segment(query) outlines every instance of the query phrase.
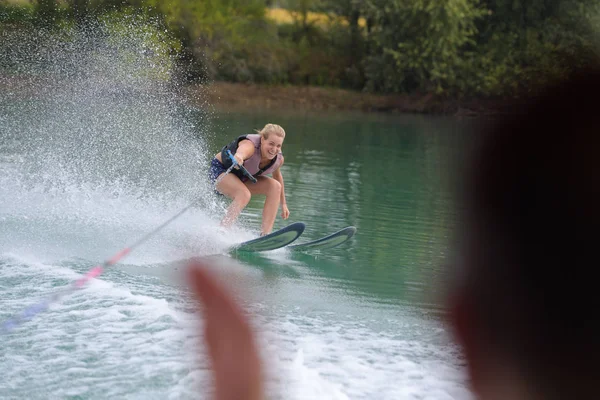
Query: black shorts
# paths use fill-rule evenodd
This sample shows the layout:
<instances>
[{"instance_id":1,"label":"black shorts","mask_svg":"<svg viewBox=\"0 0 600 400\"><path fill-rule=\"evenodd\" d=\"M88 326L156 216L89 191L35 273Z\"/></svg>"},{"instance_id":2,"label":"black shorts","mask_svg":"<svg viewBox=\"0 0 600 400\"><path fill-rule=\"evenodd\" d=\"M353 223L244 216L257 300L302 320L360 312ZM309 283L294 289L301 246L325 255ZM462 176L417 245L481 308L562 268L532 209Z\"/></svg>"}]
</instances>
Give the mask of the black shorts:
<instances>
[{"instance_id":1,"label":"black shorts","mask_svg":"<svg viewBox=\"0 0 600 400\"><path fill-rule=\"evenodd\" d=\"M215 184L218 177L223 173L227 171L227 169L218 159L214 158L212 159L209 171L209 178L210 180L213 185Z\"/></svg>"},{"instance_id":2,"label":"black shorts","mask_svg":"<svg viewBox=\"0 0 600 400\"><path fill-rule=\"evenodd\" d=\"M227 168L217 158L212 158L211 165L209 169L209 178L213 185L217 182L216 181L221 174L227 171ZM239 178L242 182L246 182L249 178L244 175L240 169L234 169L230 172Z\"/></svg>"}]
</instances>

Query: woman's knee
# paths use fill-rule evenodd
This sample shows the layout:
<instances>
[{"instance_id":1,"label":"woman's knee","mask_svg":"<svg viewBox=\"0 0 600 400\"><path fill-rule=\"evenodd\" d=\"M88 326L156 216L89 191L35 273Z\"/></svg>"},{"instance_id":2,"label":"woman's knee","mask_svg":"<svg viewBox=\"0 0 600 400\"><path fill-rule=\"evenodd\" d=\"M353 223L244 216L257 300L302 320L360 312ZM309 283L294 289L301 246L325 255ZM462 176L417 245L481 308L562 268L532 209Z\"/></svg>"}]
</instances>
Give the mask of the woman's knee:
<instances>
[{"instance_id":1,"label":"woman's knee","mask_svg":"<svg viewBox=\"0 0 600 400\"><path fill-rule=\"evenodd\" d=\"M281 183L274 179L270 179L269 181L269 185L268 190L269 194L279 196L281 193Z\"/></svg>"},{"instance_id":2,"label":"woman's knee","mask_svg":"<svg viewBox=\"0 0 600 400\"><path fill-rule=\"evenodd\" d=\"M249 190L247 188L243 188L236 193L233 199L236 202L244 207L248 204L251 198L251 194Z\"/></svg>"}]
</instances>

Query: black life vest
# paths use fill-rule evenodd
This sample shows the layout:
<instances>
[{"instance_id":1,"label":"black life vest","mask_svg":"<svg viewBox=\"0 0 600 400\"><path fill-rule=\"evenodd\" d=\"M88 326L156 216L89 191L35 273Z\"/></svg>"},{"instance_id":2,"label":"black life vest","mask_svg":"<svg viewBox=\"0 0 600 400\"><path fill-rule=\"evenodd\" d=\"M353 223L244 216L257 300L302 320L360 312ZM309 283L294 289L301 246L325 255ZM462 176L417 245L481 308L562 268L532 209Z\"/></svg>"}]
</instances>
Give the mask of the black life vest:
<instances>
[{"instance_id":1,"label":"black life vest","mask_svg":"<svg viewBox=\"0 0 600 400\"><path fill-rule=\"evenodd\" d=\"M221 158L223 166L228 169L232 165L232 161L227 152L228 149L234 156L239 146L240 141L247 139L247 135L241 135L228 144L223 147L221 151ZM258 172L253 175L256 178L269 168L276 162L278 157L274 157L265 167L261 168ZM232 172L242 180L245 176L241 170L237 169L233 169Z\"/></svg>"}]
</instances>

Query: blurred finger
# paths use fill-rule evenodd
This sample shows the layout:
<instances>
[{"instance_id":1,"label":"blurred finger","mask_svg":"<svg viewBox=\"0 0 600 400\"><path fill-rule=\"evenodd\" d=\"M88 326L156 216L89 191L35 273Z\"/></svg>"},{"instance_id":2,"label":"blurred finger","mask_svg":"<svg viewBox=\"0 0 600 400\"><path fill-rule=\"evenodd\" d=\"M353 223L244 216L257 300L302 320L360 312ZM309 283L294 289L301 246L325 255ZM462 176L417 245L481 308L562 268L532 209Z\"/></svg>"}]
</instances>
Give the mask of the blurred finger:
<instances>
[{"instance_id":1,"label":"blurred finger","mask_svg":"<svg viewBox=\"0 0 600 400\"><path fill-rule=\"evenodd\" d=\"M209 354L211 358L216 390L216 399L220 400L241 399L262 399L262 369L252 330L248 321L232 296L200 263L194 261L188 270L188 279L197 299L205 306L201 309L205 320L205 339Z\"/></svg>"}]
</instances>

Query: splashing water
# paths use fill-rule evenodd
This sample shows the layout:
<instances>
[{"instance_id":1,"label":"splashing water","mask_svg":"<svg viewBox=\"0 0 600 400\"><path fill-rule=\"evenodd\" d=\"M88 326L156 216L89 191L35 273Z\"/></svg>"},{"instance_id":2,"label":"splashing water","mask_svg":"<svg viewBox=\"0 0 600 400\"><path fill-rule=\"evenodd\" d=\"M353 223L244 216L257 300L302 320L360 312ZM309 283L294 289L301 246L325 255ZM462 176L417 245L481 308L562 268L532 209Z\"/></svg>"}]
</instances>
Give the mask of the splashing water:
<instances>
[{"instance_id":1,"label":"splashing water","mask_svg":"<svg viewBox=\"0 0 600 400\"><path fill-rule=\"evenodd\" d=\"M21 51L33 50L27 59L11 54L25 63L17 63L19 74L11 78L28 80L29 97L25 98L14 92L4 92L1 100L17 112L17 124L11 124L3 134L24 155L29 178L46 181L52 186L88 183L101 184L122 180L139 188L154 188L180 195L187 195L197 189L198 173L204 158L201 138L197 134L206 135L182 118L185 111L177 94L178 85L171 80L172 61L160 37L152 38L149 26L121 23L91 25L85 30L71 30L59 37L51 33L26 38L20 45ZM39 57L46 69L22 74L24 68L36 70L39 66L28 61ZM46 47L40 49L39 41L46 41Z\"/></svg>"},{"instance_id":2,"label":"splashing water","mask_svg":"<svg viewBox=\"0 0 600 400\"><path fill-rule=\"evenodd\" d=\"M206 213L216 206L203 171L206 160L204 147L210 124L210 112L191 108L180 94L180 86L174 77L174 57L170 54L169 39L160 29L159 25L141 17L114 15L84 26L52 31L44 30L2 31L0 75L0 105L2 126L0 152L0 221L0 249L2 257L16 254L48 261L78 258L96 262L146 234L179 210L202 197L204 208L192 209L192 218L179 221L160 237L152 238L151 244L138 259L142 262L186 257L180 246L187 239L201 245L199 238L212 224ZM22 314L25 320L47 307L49 301L44 299L43 307L31 306ZM191 253L214 252L215 248L205 244L203 248L197 245L187 249ZM62 295L52 294L50 301L58 300ZM199 127L192 122L190 115L203 125ZM83 286L75 283L70 289Z\"/></svg>"},{"instance_id":3,"label":"splashing water","mask_svg":"<svg viewBox=\"0 0 600 400\"><path fill-rule=\"evenodd\" d=\"M209 136L211 111L191 108L181 94L181 86L174 77L174 59L168 44L171 39L161 31L159 25L141 17L117 16L79 27L67 28L57 32L43 30L2 32L0 75L0 105L2 126L0 150L1 219L5 222L0 244L3 249L21 245L47 247L41 253L53 252L48 247L59 247L76 256L102 258L151 229L201 195L203 208L192 210L193 217L183 224L181 220L172 233L195 235L202 234L201 225L215 223L207 216L217 207L204 172L206 163L205 139ZM83 255L79 250L87 235L89 239Z\"/></svg>"}]
</instances>

